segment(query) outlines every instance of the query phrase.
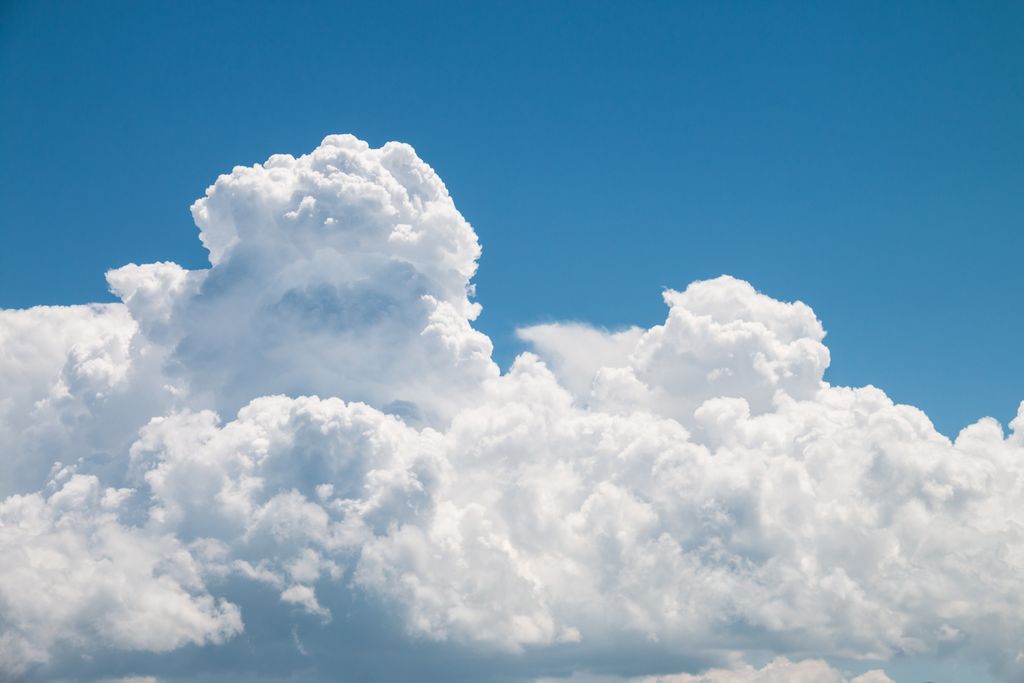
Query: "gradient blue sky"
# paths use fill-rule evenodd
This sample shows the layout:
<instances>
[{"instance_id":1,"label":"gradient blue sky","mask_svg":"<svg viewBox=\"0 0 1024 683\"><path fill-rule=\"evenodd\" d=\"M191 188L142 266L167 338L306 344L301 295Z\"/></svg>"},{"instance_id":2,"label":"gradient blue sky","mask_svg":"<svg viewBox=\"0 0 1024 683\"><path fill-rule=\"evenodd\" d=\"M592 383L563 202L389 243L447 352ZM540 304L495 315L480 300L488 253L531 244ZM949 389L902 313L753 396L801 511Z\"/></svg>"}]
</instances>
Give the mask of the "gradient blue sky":
<instances>
[{"instance_id":1,"label":"gradient blue sky","mask_svg":"<svg viewBox=\"0 0 1024 683\"><path fill-rule=\"evenodd\" d=\"M242 3L110 3L5 2L0 10L0 185L4 247L0 252L0 307L110 300L102 271L132 261L174 260L194 268L206 263L187 209L218 174L278 152L305 153L329 132L351 132L377 145L392 138L409 142L437 169L484 244L477 291L485 310L479 326L494 339L503 364L519 349L512 331L521 324L570 318L612 327L663 320L659 289L729 272L776 298L805 300L825 323L834 361L827 378L836 383L880 385L896 400L923 407L947 435L987 413L1007 422L1024 393L1024 236L1024 6L1019 3L489 3L278 3L256 9Z\"/></svg>"}]
</instances>

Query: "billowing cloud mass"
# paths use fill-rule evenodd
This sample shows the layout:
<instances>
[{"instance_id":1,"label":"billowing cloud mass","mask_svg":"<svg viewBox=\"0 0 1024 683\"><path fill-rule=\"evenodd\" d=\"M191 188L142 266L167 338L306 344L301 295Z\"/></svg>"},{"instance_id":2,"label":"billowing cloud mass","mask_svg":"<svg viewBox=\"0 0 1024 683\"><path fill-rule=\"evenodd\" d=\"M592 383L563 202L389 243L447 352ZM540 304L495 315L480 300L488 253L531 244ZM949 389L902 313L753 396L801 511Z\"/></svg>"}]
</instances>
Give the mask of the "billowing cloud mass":
<instances>
[{"instance_id":1,"label":"billowing cloud mass","mask_svg":"<svg viewBox=\"0 0 1024 683\"><path fill-rule=\"evenodd\" d=\"M894 404L880 389L835 387L822 380L830 359L823 326L806 304L777 301L727 275L663 293L668 315L662 325L611 332L574 323L527 327L518 333L531 347L503 374L491 358L491 342L472 325L479 312L471 284L481 246L435 173L406 144L390 143L376 150L350 136L330 136L308 156L282 156L221 176L191 208L212 266L191 272L172 262L124 266L106 275L121 303L1 311L0 318L0 677L6 680L594 680L729 683L792 681L879 683L890 680L879 670L856 676L826 662L864 660L862 672L904 655L956 657L984 664L1008 682L1024 675L1024 404L1006 430L989 417L965 428L952 443L915 407Z\"/></svg>"}]
</instances>

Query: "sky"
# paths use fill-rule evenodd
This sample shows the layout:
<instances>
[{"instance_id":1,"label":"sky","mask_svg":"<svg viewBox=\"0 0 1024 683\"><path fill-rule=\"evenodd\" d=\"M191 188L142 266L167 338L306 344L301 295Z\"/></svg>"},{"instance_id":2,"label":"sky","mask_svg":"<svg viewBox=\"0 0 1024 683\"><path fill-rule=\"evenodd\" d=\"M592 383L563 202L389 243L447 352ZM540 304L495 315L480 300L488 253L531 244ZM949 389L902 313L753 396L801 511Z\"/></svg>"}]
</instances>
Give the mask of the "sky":
<instances>
[{"instance_id":1,"label":"sky","mask_svg":"<svg viewBox=\"0 0 1024 683\"><path fill-rule=\"evenodd\" d=\"M1024 284L1021 260L1024 169L1024 15L1018 3L747 3L646 3L642 9L614 3L288 3L239 3L5 3L0 24L0 183L7 248L0 252L0 306L112 300L100 273L124 263L170 259L195 268L206 263L186 209L219 174L280 152L302 154L330 133L352 133L376 145L392 140L408 142L440 173L485 246L476 286L485 309L479 326L493 337L504 365L518 352L513 329L522 324L571 318L611 328L655 323L664 312L658 291L726 273L745 279L772 296L808 302L824 322L835 359L827 378L838 384L881 386L898 400L924 407L947 436L983 415L1011 418L1024 383L1023 317L1013 313ZM44 268L24 256L46 251Z\"/></svg>"},{"instance_id":2,"label":"sky","mask_svg":"<svg viewBox=\"0 0 1024 683\"><path fill-rule=\"evenodd\" d=\"M1018 680L1024 638L1020 496L1024 488L1023 354L1024 10L1016 3L454 3L5 3L0 8L0 309L0 549L0 673L26 680L250 680L254 668L313 682L344 671L363 680L549 680L702 682Z\"/></svg>"}]
</instances>

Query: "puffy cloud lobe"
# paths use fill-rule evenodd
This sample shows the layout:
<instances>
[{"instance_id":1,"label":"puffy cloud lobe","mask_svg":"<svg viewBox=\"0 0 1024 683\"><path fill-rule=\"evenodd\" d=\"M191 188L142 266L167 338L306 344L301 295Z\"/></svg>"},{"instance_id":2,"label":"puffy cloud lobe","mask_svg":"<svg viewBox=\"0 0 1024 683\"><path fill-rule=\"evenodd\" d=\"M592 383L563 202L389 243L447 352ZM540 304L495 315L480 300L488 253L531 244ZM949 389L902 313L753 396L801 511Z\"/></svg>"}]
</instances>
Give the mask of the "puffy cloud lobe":
<instances>
[{"instance_id":1,"label":"puffy cloud lobe","mask_svg":"<svg viewBox=\"0 0 1024 683\"><path fill-rule=\"evenodd\" d=\"M1024 577L1024 403L1008 434L990 418L969 426L951 443L913 407L894 405L879 389L831 387L821 379L829 361L822 325L806 305L775 301L744 282L723 276L663 294L669 309L665 324L610 333L578 324L552 324L519 331L534 347L501 376L490 357L490 340L471 327L480 307L470 300L479 244L434 172L404 144L374 149L350 136L332 136L306 157L279 156L221 177L192 208L212 267L192 272L172 263L124 266L107 274L120 304L0 312L0 381L11 388L0 405L0 494L0 673L44 677L57 652L160 651L232 642L248 613L281 615L338 643L357 604L375 604L381 625L396 619L409 652L427 642L498 659L527 678L566 668L606 675L639 643L660 656L726 661L755 650L793 657L889 657L903 653L954 652L986 661L1008 679L1020 675ZM881 672L850 679L821 661L779 659L759 669L744 664L646 681L885 681ZM319 651L286 628L286 647L308 667ZM95 663L100 678L149 671L104 671Z\"/></svg>"},{"instance_id":2,"label":"puffy cloud lobe","mask_svg":"<svg viewBox=\"0 0 1024 683\"><path fill-rule=\"evenodd\" d=\"M469 326L481 307L468 299L480 249L475 232L457 211L441 179L406 145L392 142L377 150L350 136L330 136L312 153L298 158L276 154L263 165L240 167L220 178L191 209L213 264L198 294L182 303L171 325L180 333L172 358L194 392L207 394L213 407L233 412L256 396L273 393L339 395L384 406L413 420L437 421L459 407L450 397L469 394L481 380L496 375L489 339Z\"/></svg>"},{"instance_id":3,"label":"puffy cloud lobe","mask_svg":"<svg viewBox=\"0 0 1024 683\"><path fill-rule=\"evenodd\" d=\"M126 450L135 438L137 429L164 406L160 388L138 378L150 364L150 358L139 355L133 364L132 344L139 327L122 304L107 304L0 311L0 386L0 495L33 492L45 485L54 462L84 459L103 462L114 453Z\"/></svg>"},{"instance_id":4,"label":"puffy cloud lobe","mask_svg":"<svg viewBox=\"0 0 1024 683\"><path fill-rule=\"evenodd\" d=\"M220 643L243 630L238 606L212 596L205 589L202 565L176 537L122 524L117 516L132 490L103 488L95 477L64 472L51 484L52 492L10 496L0 503L0 602L0 671L17 675L34 663L45 662L51 649L62 647L74 648L98 644L130 650L169 651L189 643Z\"/></svg>"},{"instance_id":5,"label":"puffy cloud lobe","mask_svg":"<svg viewBox=\"0 0 1024 683\"><path fill-rule=\"evenodd\" d=\"M743 397L756 414L770 410L779 391L795 399L812 398L821 386L823 374L829 363L829 352L822 342L825 332L809 307L801 303L783 303L756 292L750 284L727 276L692 284L683 292L668 290L663 296L670 309L666 323L641 332L635 328L610 335L581 325L546 325L520 330L520 337L533 343L540 354L551 361L563 384L573 389L581 402L603 410L631 411L642 406L691 425L694 410L706 399L724 396Z\"/></svg>"}]
</instances>

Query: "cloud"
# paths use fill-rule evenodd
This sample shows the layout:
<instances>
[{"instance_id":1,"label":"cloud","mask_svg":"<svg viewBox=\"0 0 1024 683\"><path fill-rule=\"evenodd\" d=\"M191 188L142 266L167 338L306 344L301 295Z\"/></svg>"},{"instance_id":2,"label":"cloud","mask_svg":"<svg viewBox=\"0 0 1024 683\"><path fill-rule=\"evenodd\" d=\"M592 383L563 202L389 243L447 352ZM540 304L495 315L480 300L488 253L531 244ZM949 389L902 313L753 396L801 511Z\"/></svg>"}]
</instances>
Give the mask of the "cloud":
<instances>
[{"instance_id":1,"label":"cloud","mask_svg":"<svg viewBox=\"0 0 1024 683\"><path fill-rule=\"evenodd\" d=\"M829 666L827 662L820 660L791 661L784 657L779 657L758 669L749 665L740 665L733 668L712 669L697 675L682 673L626 679L618 677L592 677L585 674L577 674L568 679L541 679L536 683L554 683L558 681L571 681L581 683L652 683L894 683L882 670L873 670L857 676L849 676Z\"/></svg>"},{"instance_id":2,"label":"cloud","mask_svg":"<svg viewBox=\"0 0 1024 683\"><path fill-rule=\"evenodd\" d=\"M350 136L330 136L313 153L299 158L277 154L261 166L239 168L221 177L191 209L213 264L196 293L173 303L144 301L134 313L144 325L155 318L175 333L171 362L193 393L206 393L209 403L231 413L256 396L277 393L341 394L351 400L365 400L428 423L450 416L483 379L497 375L488 338L470 327L481 307L468 299L480 249L475 232L457 211L440 178L406 145L392 142L377 150ZM121 269L110 274L115 290L138 291L147 271Z\"/></svg>"},{"instance_id":3,"label":"cloud","mask_svg":"<svg viewBox=\"0 0 1024 683\"><path fill-rule=\"evenodd\" d=\"M95 477L64 472L55 480L64 482L50 494L14 495L0 503L0 603L4 608L0 617L0 670L17 676L35 663L46 662L50 650L60 647L79 647L93 642L128 650L169 651L190 643L220 643L243 630L238 607L205 591L202 563L175 537L120 524L116 514L132 491L102 488Z\"/></svg>"},{"instance_id":4,"label":"cloud","mask_svg":"<svg viewBox=\"0 0 1024 683\"><path fill-rule=\"evenodd\" d=\"M755 291L751 284L725 276L712 280L694 283L682 292L668 290L662 295L670 310L665 323L645 331L634 328L611 335L581 325L546 325L519 330L519 336L529 342L550 362L564 385L573 389L584 404L606 411L633 411L641 407L674 418L689 427L695 411L705 400L723 396L742 396L755 414L769 411L777 391L797 400L814 398L821 386L823 374L829 363L829 351L822 343L825 332L811 309L803 303L782 303Z\"/></svg>"},{"instance_id":5,"label":"cloud","mask_svg":"<svg viewBox=\"0 0 1024 683\"><path fill-rule=\"evenodd\" d=\"M987 417L948 441L917 408L894 404L880 389L833 387L822 380L829 361L823 326L806 304L779 302L726 275L665 293L665 324L611 332L576 323L526 327L518 334L533 347L501 375L486 336L471 327L480 310L471 283L481 248L435 173L405 144L371 148L350 136L331 136L308 156L280 156L220 177L192 209L212 266L192 272L172 263L124 266L107 274L120 303L0 312L0 431L0 673L32 680L74 676L85 681L149 674L161 680L332 679L340 669L359 679L525 680L587 676L654 681L886 681L881 671L849 679L822 658L886 659L908 654L973 658L1010 681L1022 673L1024 630L1024 403L1008 431ZM759 669L741 663L759 652L781 657Z\"/></svg>"},{"instance_id":6,"label":"cloud","mask_svg":"<svg viewBox=\"0 0 1024 683\"><path fill-rule=\"evenodd\" d=\"M128 447L134 437L134 430L119 430L110 423L135 412L119 401L120 390L129 382L131 343L138 326L121 305L89 305L0 311L0 376L4 387L0 402L0 495L41 489L54 462L64 456L78 458L89 452L107 452ZM133 415L139 424L150 418L146 410ZM149 405L151 399L139 391L138 399Z\"/></svg>"},{"instance_id":7,"label":"cloud","mask_svg":"<svg viewBox=\"0 0 1024 683\"><path fill-rule=\"evenodd\" d=\"M880 670L874 670L858 676L848 676L829 666L826 662L819 660L808 660L793 662L785 658L778 658L758 669L748 665L734 669L716 669L697 675L686 674L662 676L641 679L636 683L893 683L891 679Z\"/></svg>"}]
</instances>

